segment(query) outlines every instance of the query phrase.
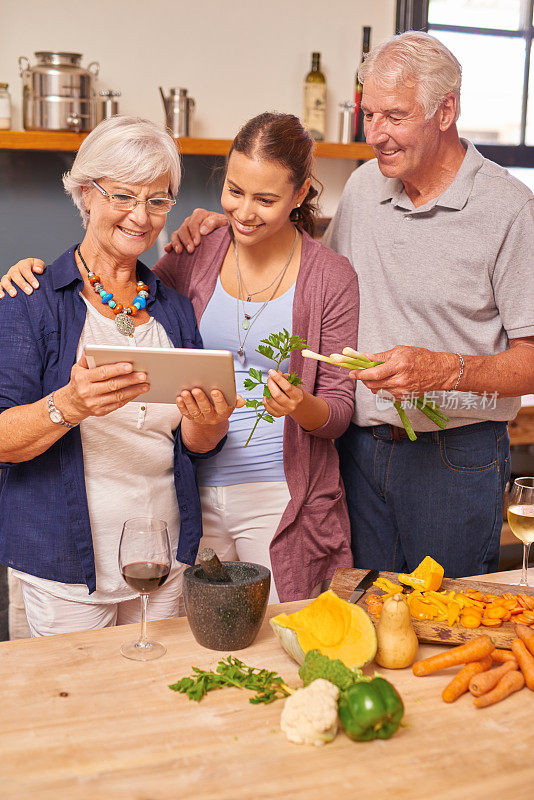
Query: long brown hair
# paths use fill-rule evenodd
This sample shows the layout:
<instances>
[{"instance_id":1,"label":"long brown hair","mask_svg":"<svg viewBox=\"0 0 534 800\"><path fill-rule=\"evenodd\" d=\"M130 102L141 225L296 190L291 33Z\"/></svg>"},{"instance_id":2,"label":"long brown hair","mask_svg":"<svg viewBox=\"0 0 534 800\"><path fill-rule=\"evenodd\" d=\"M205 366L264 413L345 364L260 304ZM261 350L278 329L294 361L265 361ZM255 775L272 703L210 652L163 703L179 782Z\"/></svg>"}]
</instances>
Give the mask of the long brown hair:
<instances>
[{"instance_id":1,"label":"long brown hair","mask_svg":"<svg viewBox=\"0 0 534 800\"><path fill-rule=\"evenodd\" d=\"M235 151L241 153L250 158L255 157L282 165L288 172L292 183L297 191L303 185L307 178L312 178L314 141L296 116L277 112L264 112L248 121L240 130L233 141L228 157ZM309 190L300 207L292 209L289 219L312 236L314 227L314 219L317 209L314 199L318 196L318 192L311 184Z\"/></svg>"}]
</instances>

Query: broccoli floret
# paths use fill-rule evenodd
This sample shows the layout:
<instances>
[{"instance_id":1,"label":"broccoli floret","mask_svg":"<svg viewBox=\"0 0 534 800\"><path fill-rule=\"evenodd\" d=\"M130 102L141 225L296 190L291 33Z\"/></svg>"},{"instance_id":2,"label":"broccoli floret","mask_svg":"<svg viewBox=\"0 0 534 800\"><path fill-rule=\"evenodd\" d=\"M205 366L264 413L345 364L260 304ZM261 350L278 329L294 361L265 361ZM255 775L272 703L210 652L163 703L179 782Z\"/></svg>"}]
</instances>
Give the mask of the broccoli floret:
<instances>
[{"instance_id":1,"label":"broccoli floret","mask_svg":"<svg viewBox=\"0 0 534 800\"><path fill-rule=\"evenodd\" d=\"M298 671L305 687L318 678L322 678L337 686L342 692L355 683L366 679L360 669L354 671L349 669L341 660L336 659L334 660L324 655L318 650L311 650L306 653L305 659L303 664Z\"/></svg>"}]
</instances>

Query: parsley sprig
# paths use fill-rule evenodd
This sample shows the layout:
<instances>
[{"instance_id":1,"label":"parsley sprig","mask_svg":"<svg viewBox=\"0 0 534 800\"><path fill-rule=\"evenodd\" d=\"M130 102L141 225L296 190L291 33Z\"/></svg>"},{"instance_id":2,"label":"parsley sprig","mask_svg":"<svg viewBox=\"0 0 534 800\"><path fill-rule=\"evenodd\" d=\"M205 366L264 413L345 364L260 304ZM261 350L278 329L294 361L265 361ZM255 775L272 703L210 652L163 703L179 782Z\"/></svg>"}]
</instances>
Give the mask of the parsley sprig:
<instances>
[{"instance_id":1,"label":"parsley sprig","mask_svg":"<svg viewBox=\"0 0 534 800\"><path fill-rule=\"evenodd\" d=\"M215 672L203 670L197 667L192 667L195 676L185 677L176 683L169 686L171 690L187 694L190 700L200 701L207 692L229 686L247 689L255 692L254 696L248 699L251 704L269 703L287 696L293 692L285 684L281 676L273 671L248 666L234 656L230 655L225 659L219 661Z\"/></svg>"},{"instance_id":2,"label":"parsley sprig","mask_svg":"<svg viewBox=\"0 0 534 800\"><path fill-rule=\"evenodd\" d=\"M297 334L291 334L284 328L281 332L270 334L267 338L263 339L255 351L274 362L277 371L282 362L287 359L292 351L305 349L308 344ZM247 399L245 407L254 408L256 415L256 420L251 432L244 446L248 445L260 421L263 420L269 423L273 423L274 419L266 410L261 400L255 399ZM249 377L244 380L244 390L251 391L261 384L263 388L263 397L271 397L270 392L261 370L250 368L248 373ZM297 386L301 384L302 380L294 371L286 378L292 385Z\"/></svg>"}]
</instances>

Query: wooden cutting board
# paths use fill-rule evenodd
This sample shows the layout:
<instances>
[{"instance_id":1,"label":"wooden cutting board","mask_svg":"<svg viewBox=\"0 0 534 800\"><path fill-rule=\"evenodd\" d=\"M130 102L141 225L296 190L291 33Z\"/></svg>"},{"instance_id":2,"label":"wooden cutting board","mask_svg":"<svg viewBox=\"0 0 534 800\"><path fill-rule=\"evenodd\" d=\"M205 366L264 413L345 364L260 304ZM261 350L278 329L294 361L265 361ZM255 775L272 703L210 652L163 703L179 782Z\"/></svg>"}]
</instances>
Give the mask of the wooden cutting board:
<instances>
[{"instance_id":1,"label":"wooden cutting board","mask_svg":"<svg viewBox=\"0 0 534 800\"><path fill-rule=\"evenodd\" d=\"M431 620L419 620L412 618L413 626L420 642L457 645L462 644L483 634L489 635L497 647L511 650L511 643L515 636L513 622L505 622L499 627L488 628L483 626L475 629L468 629L458 624L450 626L444 622ZM507 584L488 583L475 579L452 579L444 578L441 588L447 590L464 591L468 588L476 589L483 593L502 595L507 592L528 594L534 597L534 589ZM334 574L330 587L340 598L347 599L368 570L359 569L338 568ZM357 603L369 613L365 599L370 593L383 594L382 590L371 586ZM379 575L398 583L398 573L382 572ZM372 614L369 614L374 624L378 625L378 618Z\"/></svg>"}]
</instances>

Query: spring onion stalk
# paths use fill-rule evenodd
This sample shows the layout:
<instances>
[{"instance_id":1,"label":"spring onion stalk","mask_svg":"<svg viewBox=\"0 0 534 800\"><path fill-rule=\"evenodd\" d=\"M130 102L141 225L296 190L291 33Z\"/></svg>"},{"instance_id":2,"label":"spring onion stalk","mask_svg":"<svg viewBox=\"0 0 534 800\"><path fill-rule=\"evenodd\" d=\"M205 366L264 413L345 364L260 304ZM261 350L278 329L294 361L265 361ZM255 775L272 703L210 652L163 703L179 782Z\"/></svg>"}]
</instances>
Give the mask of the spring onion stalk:
<instances>
[{"instance_id":1,"label":"spring onion stalk","mask_svg":"<svg viewBox=\"0 0 534 800\"><path fill-rule=\"evenodd\" d=\"M345 347L342 351L342 354L358 360L369 361L369 359L363 354L349 347Z\"/></svg>"},{"instance_id":2,"label":"spring onion stalk","mask_svg":"<svg viewBox=\"0 0 534 800\"><path fill-rule=\"evenodd\" d=\"M372 361L363 356L359 358L352 357L345 354L332 353L330 357L332 360L338 363L349 363L354 364L354 369L368 368L382 364L382 361Z\"/></svg>"},{"instance_id":3,"label":"spring onion stalk","mask_svg":"<svg viewBox=\"0 0 534 800\"><path fill-rule=\"evenodd\" d=\"M449 417L446 416L436 403L427 399L423 395L423 397L416 398L415 402L417 403L419 410L426 414L426 409L430 409L435 415L439 417L446 422L450 421Z\"/></svg>"},{"instance_id":4,"label":"spring onion stalk","mask_svg":"<svg viewBox=\"0 0 534 800\"><path fill-rule=\"evenodd\" d=\"M445 429L447 422L448 421L424 404L423 400L420 398L410 401L413 406L423 413L435 424L442 429Z\"/></svg>"},{"instance_id":5,"label":"spring onion stalk","mask_svg":"<svg viewBox=\"0 0 534 800\"><path fill-rule=\"evenodd\" d=\"M302 350L302 355L307 358L311 358L316 360L352 370L370 368L385 363L380 361L372 361L363 354L347 346L340 353L332 353L329 357L318 354L310 350ZM444 429L449 419L434 401L422 397L410 401L415 408L426 415L439 428ZM415 441L417 437L408 417L400 402L396 400L393 404L411 441Z\"/></svg>"},{"instance_id":6,"label":"spring onion stalk","mask_svg":"<svg viewBox=\"0 0 534 800\"><path fill-rule=\"evenodd\" d=\"M406 413L402 407L400 401L395 401L393 404L400 418L408 436L411 441L415 441L417 438L409 419Z\"/></svg>"}]
</instances>

